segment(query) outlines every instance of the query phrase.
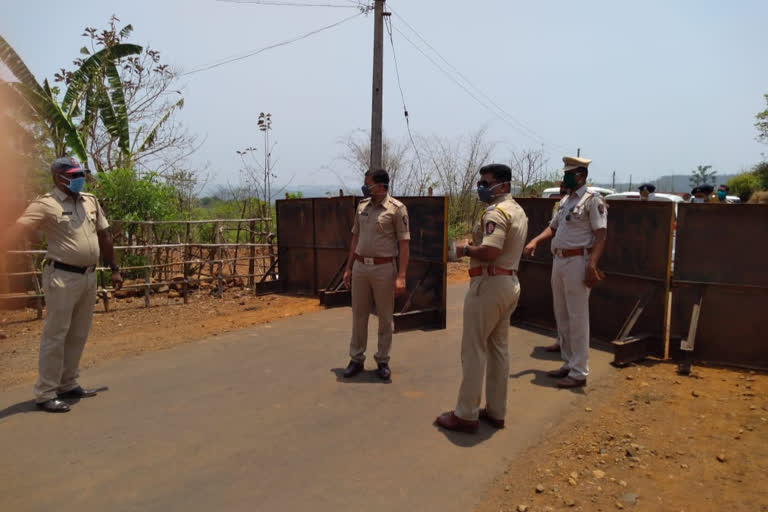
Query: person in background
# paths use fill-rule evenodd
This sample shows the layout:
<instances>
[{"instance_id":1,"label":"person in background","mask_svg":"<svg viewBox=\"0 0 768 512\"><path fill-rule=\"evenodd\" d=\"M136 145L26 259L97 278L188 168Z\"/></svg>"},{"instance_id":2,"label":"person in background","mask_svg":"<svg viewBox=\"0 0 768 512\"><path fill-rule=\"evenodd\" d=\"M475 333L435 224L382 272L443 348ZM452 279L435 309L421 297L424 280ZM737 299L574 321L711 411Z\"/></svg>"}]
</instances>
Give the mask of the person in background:
<instances>
[{"instance_id":1,"label":"person in background","mask_svg":"<svg viewBox=\"0 0 768 512\"><path fill-rule=\"evenodd\" d=\"M656 187L652 184L646 183L639 186L638 189L640 196L641 201L651 201L655 199L655 193Z\"/></svg>"},{"instance_id":2,"label":"person in background","mask_svg":"<svg viewBox=\"0 0 768 512\"><path fill-rule=\"evenodd\" d=\"M718 188L716 193L718 202L721 203L725 204L726 203L730 203L727 198L727 195L729 191L729 187L727 185L721 184Z\"/></svg>"}]
</instances>

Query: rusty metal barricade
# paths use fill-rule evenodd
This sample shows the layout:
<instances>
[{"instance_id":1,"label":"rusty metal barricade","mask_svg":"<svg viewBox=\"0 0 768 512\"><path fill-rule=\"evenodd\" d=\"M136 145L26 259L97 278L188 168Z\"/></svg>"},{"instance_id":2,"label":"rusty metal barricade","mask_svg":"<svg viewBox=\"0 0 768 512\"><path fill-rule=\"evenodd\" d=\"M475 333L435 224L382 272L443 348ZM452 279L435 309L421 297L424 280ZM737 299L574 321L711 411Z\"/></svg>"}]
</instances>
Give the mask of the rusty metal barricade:
<instances>
[{"instance_id":1,"label":"rusty metal barricade","mask_svg":"<svg viewBox=\"0 0 768 512\"><path fill-rule=\"evenodd\" d=\"M768 205L683 204L679 209L674 275L672 281L674 299L672 304L671 329L675 339L680 338L680 342L671 345L673 357L687 356L697 361L764 369L768 368L768 337L763 319L768 311L768 270L766 266L768 250Z\"/></svg>"}]
</instances>

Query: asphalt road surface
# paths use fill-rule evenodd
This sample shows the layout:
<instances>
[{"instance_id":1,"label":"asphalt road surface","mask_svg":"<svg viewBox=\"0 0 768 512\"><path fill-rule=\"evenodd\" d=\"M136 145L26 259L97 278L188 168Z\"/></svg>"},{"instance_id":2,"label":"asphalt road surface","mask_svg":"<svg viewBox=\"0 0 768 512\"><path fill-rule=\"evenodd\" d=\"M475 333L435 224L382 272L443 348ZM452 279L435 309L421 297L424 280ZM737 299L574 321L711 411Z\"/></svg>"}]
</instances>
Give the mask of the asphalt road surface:
<instances>
[{"instance_id":1,"label":"asphalt road surface","mask_svg":"<svg viewBox=\"0 0 768 512\"><path fill-rule=\"evenodd\" d=\"M376 318L370 320L368 371L347 382L337 377L346 365L352 310L340 308L287 319L158 352L107 363L84 372L80 380L85 386L106 388L96 397L82 400L67 414L38 413L30 400L31 384L0 393L0 510L5 511L300 511L471 510L490 485L529 443L546 442L546 431L573 411L583 410L586 394L610 383L615 375L607 352L592 350L590 382L586 390L557 390L543 372L560 366L558 361L536 347L553 342L548 336L514 328L510 332L511 371L507 428L499 432L484 424L477 435L442 432L432 424L438 413L454 408L460 377L461 308L466 284L449 287L447 330L395 334L392 353L393 382L381 383L375 375ZM535 465L535 461L516 460L521 464Z\"/></svg>"}]
</instances>

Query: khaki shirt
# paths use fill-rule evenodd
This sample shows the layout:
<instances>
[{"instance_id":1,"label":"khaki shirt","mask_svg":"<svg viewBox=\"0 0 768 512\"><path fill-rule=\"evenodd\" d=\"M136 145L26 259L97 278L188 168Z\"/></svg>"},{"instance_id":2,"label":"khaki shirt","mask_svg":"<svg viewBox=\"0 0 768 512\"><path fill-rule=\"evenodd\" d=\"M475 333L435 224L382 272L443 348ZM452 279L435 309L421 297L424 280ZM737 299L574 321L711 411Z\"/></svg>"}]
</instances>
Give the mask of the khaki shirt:
<instances>
[{"instance_id":1,"label":"khaki shirt","mask_svg":"<svg viewBox=\"0 0 768 512\"><path fill-rule=\"evenodd\" d=\"M497 267L509 270L517 270L527 236L528 226L528 220L523 209L510 194L497 197L494 201L483 213L481 221L476 224L473 231L473 244L494 247L502 251L492 264ZM484 266L489 264L471 257L470 268Z\"/></svg>"},{"instance_id":2,"label":"khaki shirt","mask_svg":"<svg viewBox=\"0 0 768 512\"><path fill-rule=\"evenodd\" d=\"M48 247L45 259L82 267L98 264L100 253L97 232L109 228L108 223L96 197L91 194L81 193L75 199L59 189L55 187L53 191L32 201L17 222L27 227L39 229L45 234Z\"/></svg>"},{"instance_id":3,"label":"khaki shirt","mask_svg":"<svg viewBox=\"0 0 768 512\"><path fill-rule=\"evenodd\" d=\"M357 208L353 226L352 233L358 235L358 243L355 251L359 256L368 257L394 257L397 253L397 241L410 239L408 214L406 206L401 202L388 195L379 203L375 204L372 198L362 199Z\"/></svg>"},{"instance_id":4,"label":"khaki shirt","mask_svg":"<svg viewBox=\"0 0 768 512\"><path fill-rule=\"evenodd\" d=\"M586 185L579 188L576 192L562 198L557 212L550 223L550 228L556 231L551 245L552 249L567 249L590 248L594 245L594 231L607 228L607 209L604 199L596 192L589 192Z\"/></svg>"}]
</instances>

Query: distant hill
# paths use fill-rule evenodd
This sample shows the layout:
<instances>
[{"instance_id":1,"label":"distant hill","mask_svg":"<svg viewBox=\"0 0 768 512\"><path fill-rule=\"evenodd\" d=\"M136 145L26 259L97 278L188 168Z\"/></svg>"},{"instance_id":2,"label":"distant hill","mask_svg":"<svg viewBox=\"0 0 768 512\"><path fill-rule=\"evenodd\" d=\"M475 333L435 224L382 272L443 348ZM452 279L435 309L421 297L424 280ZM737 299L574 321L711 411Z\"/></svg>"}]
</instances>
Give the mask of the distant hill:
<instances>
[{"instance_id":1,"label":"distant hill","mask_svg":"<svg viewBox=\"0 0 768 512\"><path fill-rule=\"evenodd\" d=\"M680 193L685 192L689 192L693 188L689 182L690 175L666 175L651 181L657 188L656 192L676 192ZM630 191L628 190L636 191L641 182L633 182L631 188L629 183L616 183L615 189L619 192ZM724 184L735 175L732 174L728 175L716 175L713 186ZM611 183L595 183L595 186L611 188Z\"/></svg>"}]
</instances>

